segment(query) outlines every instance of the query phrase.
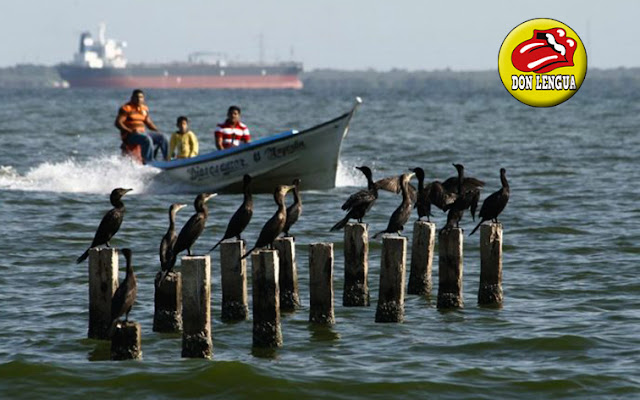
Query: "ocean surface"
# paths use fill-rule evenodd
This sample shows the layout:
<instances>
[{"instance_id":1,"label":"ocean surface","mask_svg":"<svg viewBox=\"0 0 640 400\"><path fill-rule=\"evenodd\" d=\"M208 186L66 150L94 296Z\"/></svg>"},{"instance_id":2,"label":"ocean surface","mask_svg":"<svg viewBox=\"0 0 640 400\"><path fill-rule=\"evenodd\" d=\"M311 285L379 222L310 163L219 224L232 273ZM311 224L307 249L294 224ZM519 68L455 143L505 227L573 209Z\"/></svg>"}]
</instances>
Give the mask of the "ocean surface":
<instances>
[{"instance_id":1,"label":"ocean surface","mask_svg":"<svg viewBox=\"0 0 640 400\"><path fill-rule=\"evenodd\" d=\"M153 119L163 132L171 133L178 115L187 115L204 151L214 148L212 130L231 104L239 104L255 138L293 128L303 129L345 113L358 95L364 99L344 143L335 190L303 192L303 216L291 231L296 237L302 309L282 316L283 347L268 359L251 354L252 321L231 324L221 323L219 253L212 253L212 325L214 352L213 360L181 359L181 336L152 333L154 277L159 268L157 250L167 226L167 208L173 202L193 203L194 188L159 179L152 168L135 165L120 157L113 123L117 109L131 95L129 90L0 90L0 318L0 399L98 399L263 398L286 399L636 399L640 398L640 229L640 191L638 167L640 111L639 83L631 80L619 91L587 76L583 87L572 99L556 107L541 110L518 103L501 86L496 73L495 81L476 89L448 90L449 83L406 89L340 88L291 91L146 91ZM341 306L343 279L343 234L328 229L344 215L339 205L366 182L354 166L370 165L376 179L405 172L410 167L424 167L428 181L455 175L454 162L465 164L467 174L486 181L482 199L500 187L499 168L506 167L512 198L500 219L504 226L503 308L478 308L479 235L464 238L464 309L444 312L437 311L437 255L434 261L434 289L430 298L406 295L404 324L376 324L374 320L379 280L381 241L371 241L370 257L371 307L347 308ZM88 317L87 264L75 265L75 259L86 249L103 214L109 209L108 195L115 186L135 189L125 197L126 219L111 245L131 248L139 286L138 299L129 317L142 325L142 361L108 362L108 343L87 339ZM321 329L309 325L308 244L320 241L335 242L335 327ZM219 195L210 202L210 222L193 250L200 255L220 238L242 195ZM366 219L372 232L382 230L401 198L384 192ZM245 237L253 245L261 226L275 210L271 195L255 195L256 211ZM193 213L191 206L178 214L179 226ZM469 233L474 224L466 213L461 226ZM447 217L436 209L435 223L442 227ZM403 233L410 238L415 214Z\"/></svg>"}]
</instances>

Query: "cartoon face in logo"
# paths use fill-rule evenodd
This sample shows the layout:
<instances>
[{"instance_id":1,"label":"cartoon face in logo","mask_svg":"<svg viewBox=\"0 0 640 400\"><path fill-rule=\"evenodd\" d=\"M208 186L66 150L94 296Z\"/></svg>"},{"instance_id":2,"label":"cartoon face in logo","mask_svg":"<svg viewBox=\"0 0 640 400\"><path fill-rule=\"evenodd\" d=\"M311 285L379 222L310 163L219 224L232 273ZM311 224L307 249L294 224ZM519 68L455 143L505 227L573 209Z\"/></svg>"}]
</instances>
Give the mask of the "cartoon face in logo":
<instances>
[{"instance_id":1,"label":"cartoon face in logo","mask_svg":"<svg viewBox=\"0 0 640 400\"><path fill-rule=\"evenodd\" d=\"M523 72L528 72L545 73L561 67L574 66L573 60L573 56L576 49L576 40L566 36L566 31L562 28L554 28L545 30L533 30L533 37L519 44L514 50L511 56L512 62L514 67Z\"/></svg>"}]
</instances>

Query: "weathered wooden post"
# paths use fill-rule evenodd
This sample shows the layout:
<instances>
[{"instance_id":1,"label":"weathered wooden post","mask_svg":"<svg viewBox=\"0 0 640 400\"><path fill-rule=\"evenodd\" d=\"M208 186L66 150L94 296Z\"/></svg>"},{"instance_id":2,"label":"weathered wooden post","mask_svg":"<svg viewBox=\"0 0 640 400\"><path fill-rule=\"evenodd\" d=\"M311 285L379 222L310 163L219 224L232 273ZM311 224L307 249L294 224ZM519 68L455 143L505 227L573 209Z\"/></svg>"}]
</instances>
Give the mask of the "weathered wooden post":
<instances>
[{"instance_id":1,"label":"weathered wooden post","mask_svg":"<svg viewBox=\"0 0 640 400\"><path fill-rule=\"evenodd\" d=\"M142 357L141 344L141 328L140 323L130 321L120 323L115 327L111 341L111 360L122 360L139 359Z\"/></svg>"},{"instance_id":2,"label":"weathered wooden post","mask_svg":"<svg viewBox=\"0 0 640 400\"><path fill-rule=\"evenodd\" d=\"M182 331L182 278L181 273L172 271L168 273L160 286L158 284L163 272L158 272L155 278L155 288L154 301L155 307L153 325L153 332L173 333Z\"/></svg>"},{"instance_id":3,"label":"weathered wooden post","mask_svg":"<svg viewBox=\"0 0 640 400\"><path fill-rule=\"evenodd\" d=\"M422 221L416 221L414 225L412 247L411 268L408 286L408 294L426 295L430 295L432 288L432 264L435 240L435 224L430 222Z\"/></svg>"},{"instance_id":4,"label":"weathered wooden post","mask_svg":"<svg viewBox=\"0 0 640 400\"><path fill-rule=\"evenodd\" d=\"M454 228L441 231L439 235L439 278L437 308L463 308L463 287L462 283L463 277L463 233L461 228Z\"/></svg>"},{"instance_id":5,"label":"weathered wooden post","mask_svg":"<svg viewBox=\"0 0 640 400\"><path fill-rule=\"evenodd\" d=\"M184 256L181 260L183 283L183 295L182 299L183 307L182 317L183 323L182 357L197 358L211 358L212 352L210 299L211 295L211 264L209 255L203 256Z\"/></svg>"},{"instance_id":6,"label":"weathered wooden post","mask_svg":"<svg viewBox=\"0 0 640 400\"><path fill-rule=\"evenodd\" d=\"M345 274L344 281L343 306L370 306L370 298L368 284L368 257L369 247L367 225L363 223L348 223L344 229L344 255L345 261L344 266Z\"/></svg>"},{"instance_id":7,"label":"weathered wooden post","mask_svg":"<svg viewBox=\"0 0 640 400\"><path fill-rule=\"evenodd\" d=\"M280 321L279 296L279 260L277 251L273 250L261 250L251 255L252 261L253 327L253 347L268 348L281 347L283 343Z\"/></svg>"},{"instance_id":8,"label":"weathered wooden post","mask_svg":"<svg viewBox=\"0 0 640 400\"><path fill-rule=\"evenodd\" d=\"M309 321L313 323L327 325L331 325L335 324L334 309L333 274L334 259L332 243L314 243L309 245L310 301L310 312Z\"/></svg>"},{"instance_id":9,"label":"weathered wooden post","mask_svg":"<svg viewBox=\"0 0 640 400\"><path fill-rule=\"evenodd\" d=\"M500 305L503 301L502 278L502 242L503 232L501 224L491 223L490 225L481 225L480 236L481 270L480 277L480 282L478 294L478 303L481 305Z\"/></svg>"},{"instance_id":10,"label":"weathered wooden post","mask_svg":"<svg viewBox=\"0 0 640 400\"><path fill-rule=\"evenodd\" d=\"M239 259L245 253L245 245L243 240L230 239L222 242L220 247L221 269L222 302L221 311L221 319L226 322L246 320L248 316L247 271L246 264L246 259Z\"/></svg>"},{"instance_id":11,"label":"weathered wooden post","mask_svg":"<svg viewBox=\"0 0 640 400\"><path fill-rule=\"evenodd\" d=\"M280 312L293 312L300 304L298 289L297 264L295 254L295 242L293 237L283 237L274 240L274 249L278 250L279 264L279 279L280 301Z\"/></svg>"},{"instance_id":12,"label":"weathered wooden post","mask_svg":"<svg viewBox=\"0 0 640 400\"><path fill-rule=\"evenodd\" d=\"M377 322L402 322L404 318L404 294L405 280L406 258L406 238L399 236L391 236L385 235L383 238L383 244L381 260L379 296L375 320Z\"/></svg>"},{"instance_id":13,"label":"weathered wooden post","mask_svg":"<svg viewBox=\"0 0 640 400\"><path fill-rule=\"evenodd\" d=\"M94 339L108 340L111 323L111 304L112 298L118 286L118 250L114 248L94 248L89 250L89 320L88 337Z\"/></svg>"}]
</instances>

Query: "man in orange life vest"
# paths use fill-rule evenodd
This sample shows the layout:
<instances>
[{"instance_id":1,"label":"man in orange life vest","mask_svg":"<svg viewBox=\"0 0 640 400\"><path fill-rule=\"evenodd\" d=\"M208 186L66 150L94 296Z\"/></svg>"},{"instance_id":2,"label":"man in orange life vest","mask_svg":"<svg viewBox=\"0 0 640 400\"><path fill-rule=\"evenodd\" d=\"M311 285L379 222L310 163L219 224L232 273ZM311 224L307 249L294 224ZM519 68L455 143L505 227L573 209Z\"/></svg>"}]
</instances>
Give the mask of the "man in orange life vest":
<instances>
[{"instance_id":1,"label":"man in orange life vest","mask_svg":"<svg viewBox=\"0 0 640 400\"><path fill-rule=\"evenodd\" d=\"M228 108L227 117L224 123L218 124L214 132L217 150L221 150L237 146L243 143L249 143L251 139L248 127L240 121L241 111L239 107L234 105Z\"/></svg>"},{"instance_id":2,"label":"man in orange life vest","mask_svg":"<svg viewBox=\"0 0 640 400\"><path fill-rule=\"evenodd\" d=\"M168 143L166 138L163 134L159 133L157 128L149 116L149 109L146 105L143 90L137 89L132 92L130 101L120 108L114 125L120 130L121 136L123 143L128 145L132 144L141 146L141 154L145 163L154 160L153 148L154 144L159 147L162 153L164 160L167 160L168 152ZM145 126L154 132L145 133Z\"/></svg>"}]
</instances>

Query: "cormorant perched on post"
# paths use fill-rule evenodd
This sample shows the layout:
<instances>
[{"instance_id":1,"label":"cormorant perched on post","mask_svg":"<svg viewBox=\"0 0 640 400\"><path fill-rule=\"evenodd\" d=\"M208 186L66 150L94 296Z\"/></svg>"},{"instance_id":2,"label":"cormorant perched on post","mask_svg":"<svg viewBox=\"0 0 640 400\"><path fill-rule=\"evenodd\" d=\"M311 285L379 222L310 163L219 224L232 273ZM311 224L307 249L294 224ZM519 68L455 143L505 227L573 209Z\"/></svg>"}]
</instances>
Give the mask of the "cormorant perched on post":
<instances>
[{"instance_id":1,"label":"cormorant perched on post","mask_svg":"<svg viewBox=\"0 0 640 400\"><path fill-rule=\"evenodd\" d=\"M274 240L282 233L286 220L286 210L284 200L285 196L289 190L293 189L293 186L279 185L274 189L274 200L278 207L276 213L266 222L261 231L254 247L240 258L243 259L250 255L253 250L267 246L267 245L271 247Z\"/></svg>"},{"instance_id":2,"label":"cormorant perched on post","mask_svg":"<svg viewBox=\"0 0 640 400\"><path fill-rule=\"evenodd\" d=\"M124 281L121 282L112 298L111 305L111 319L112 321L110 331L112 333L119 317L125 314L125 322L128 321L128 315L137 297L137 282L135 277L131 260L132 253L130 249L126 248L121 250L125 257L126 261L126 275Z\"/></svg>"},{"instance_id":3,"label":"cormorant perched on post","mask_svg":"<svg viewBox=\"0 0 640 400\"><path fill-rule=\"evenodd\" d=\"M224 236L208 251L211 252L223 241L230 238L235 237L239 240L241 239L241 234L251 220L253 213L253 201L250 187L251 179L250 175L245 174L243 178L243 188L244 198L243 202L233 215L228 223Z\"/></svg>"},{"instance_id":4,"label":"cormorant perched on post","mask_svg":"<svg viewBox=\"0 0 640 400\"><path fill-rule=\"evenodd\" d=\"M285 237L289 237L289 231L292 225L297 222L302 211L302 205L301 198L299 192L299 187L301 180L297 178L293 180L293 190L294 202L287 208L286 213L287 213L285 225L283 229L284 235Z\"/></svg>"},{"instance_id":5,"label":"cormorant perched on post","mask_svg":"<svg viewBox=\"0 0 640 400\"><path fill-rule=\"evenodd\" d=\"M444 211L446 207L454 202L457 196L455 193L449 193L445 191L441 182L436 180L424 186L424 170L420 167L409 169L414 172L419 182L415 205L420 220L424 215L430 223L431 209L432 204Z\"/></svg>"},{"instance_id":6,"label":"cormorant perched on post","mask_svg":"<svg viewBox=\"0 0 640 400\"><path fill-rule=\"evenodd\" d=\"M410 216L413 204L410 197L408 187L410 179L416 174L414 173L408 173L400 176L402 196L403 197L402 202L399 207L395 209L390 218L386 229L377 233L372 237L376 238L383 233L396 233L400 234L404 227L404 225L408 220Z\"/></svg>"},{"instance_id":7,"label":"cormorant perched on post","mask_svg":"<svg viewBox=\"0 0 640 400\"><path fill-rule=\"evenodd\" d=\"M461 219L465 210L469 208L474 221L475 219L475 214L480 195L480 190L481 186L478 186L474 183L471 184L471 188L465 191L465 182L471 182L469 181L465 181L463 164L453 164L458 171L457 188L457 198L453 203L445 207L445 211L448 211L447 223L441 230L450 229L455 227L459 227L459 222Z\"/></svg>"},{"instance_id":8,"label":"cormorant perched on post","mask_svg":"<svg viewBox=\"0 0 640 400\"><path fill-rule=\"evenodd\" d=\"M186 204L175 203L170 206L169 211L169 227L166 233L162 239L159 250L159 254L160 260L161 270L164 271L168 268L168 264L172 257L172 250L177 238L175 231L175 218L178 211L186 206Z\"/></svg>"},{"instance_id":9,"label":"cormorant perched on post","mask_svg":"<svg viewBox=\"0 0 640 400\"><path fill-rule=\"evenodd\" d=\"M107 212L102 219L96 232L91 245L75 262L80 263L88 257L89 249L105 244L108 248L110 246L109 242L111 239L120 228L125 212L125 207L121 199L126 193L133 189L115 188L110 195L110 201L114 208Z\"/></svg>"},{"instance_id":10,"label":"cormorant perched on post","mask_svg":"<svg viewBox=\"0 0 640 400\"><path fill-rule=\"evenodd\" d=\"M507 205L510 195L510 188L506 176L506 170L502 167L500 170L500 178L502 186L499 190L493 193L484 200L479 213L480 221L470 234L470 236L480 227L483 222L491 220L498 224L497 218Z\"/></svg>"},{"instance_id":11,"label":"cormorant perched on post","mask_svg":"<svg viewBox=\"0 0 640 400\"><path fill-rule=\"evenodd\" d=\"M349 197L341 207L344 210L349 210L345 217L333 226L329 231L335 231L344 228L350 219L355 219L361 224L362 219L371 208L378 197L378 190L372 179L372 173L370 168L366 166L357 167L365 176L367 178L368 188L359 191Z\"/></svg>"},{"instance_id":12,"label":"cormorant perched on post","mask_svg":"<svg viewBox=\"0 0 640 400\"><path fill-rule=\"evenodd\" d=\"M197 196L194 202L194 207L196 211L182 228L178 236L171 252L171 257L167 264L167 267L164 271L158 283L158 287L166 277L166 276L174 267L179 253L187 249L187 255L191 256L191 248L204 230L208 215L208 209L205 202L218 194L214 194L203 193Z\"/></svg>"}]
</instances>

